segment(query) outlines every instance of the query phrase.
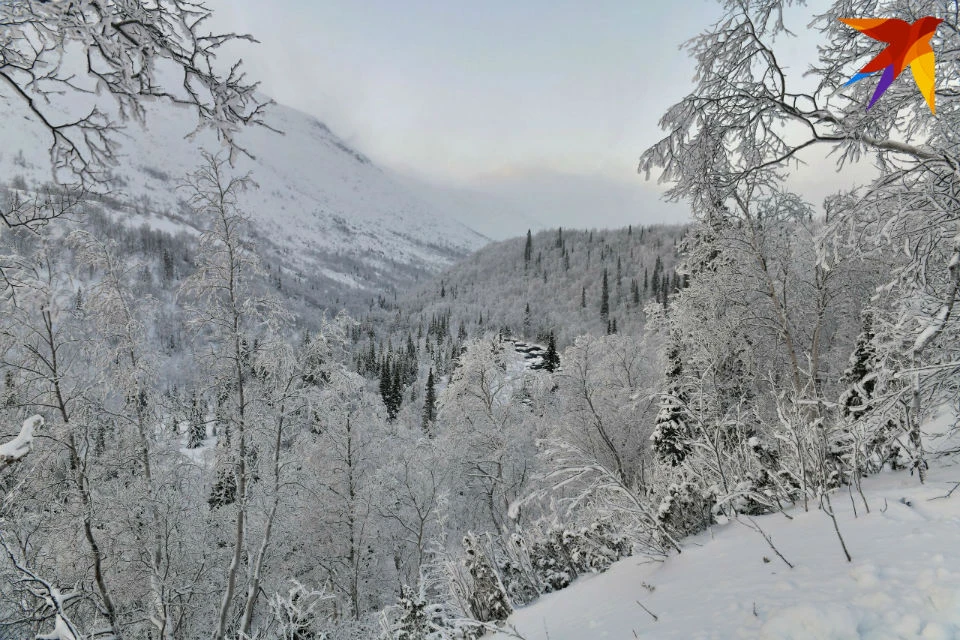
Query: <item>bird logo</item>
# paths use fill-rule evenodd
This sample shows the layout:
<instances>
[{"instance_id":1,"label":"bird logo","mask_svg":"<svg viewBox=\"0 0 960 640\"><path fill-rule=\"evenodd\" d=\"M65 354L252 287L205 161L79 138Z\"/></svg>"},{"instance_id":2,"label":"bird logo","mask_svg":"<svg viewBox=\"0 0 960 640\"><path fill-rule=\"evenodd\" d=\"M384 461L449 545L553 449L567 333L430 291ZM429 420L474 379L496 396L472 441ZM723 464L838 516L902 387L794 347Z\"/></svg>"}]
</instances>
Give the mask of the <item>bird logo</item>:
<instances>
[{"instance_id":1,"label":"bird logo","mask_svg":"<svg viewBox=\"0 0 960 640\"><path fill-rule=\"evenodd\" d=\"M935 54L929 42L943 19L927 16L910 23L899 19L869 18L840 18L840 21L874 39L888 45L843 86L849 85L869 76L882 71L881 78L867 108L871 108L909 64L916 84L932 113L936 114L934 89L935 81Z\"/></svg>"}]
</instances>

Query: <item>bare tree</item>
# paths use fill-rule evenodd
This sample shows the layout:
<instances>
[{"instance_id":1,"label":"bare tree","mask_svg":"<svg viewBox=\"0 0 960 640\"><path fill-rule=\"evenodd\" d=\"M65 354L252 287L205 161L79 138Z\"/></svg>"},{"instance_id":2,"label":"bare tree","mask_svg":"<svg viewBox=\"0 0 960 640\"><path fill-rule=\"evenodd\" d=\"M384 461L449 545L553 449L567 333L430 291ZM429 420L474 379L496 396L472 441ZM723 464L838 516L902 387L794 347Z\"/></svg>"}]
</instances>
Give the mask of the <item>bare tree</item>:
<instances>
[{"instance_id":1,"label":"bare tree","mask_svg":"<svg viewBox=\"0 0 960 640\"><path fill-rule=\"evenodd\" d=\"M200 261L196 272L184 283L183 294L190 302L192 326L205 337L208 347L204 359L212 378L227 390L229 407L224 416L226 424L220 426L235 436L230 440L223 439L220 451L224 469L233 487L232 498L236 511L232 551L214 636L218 640L225 638L237 588L237 581L247 542L253 457L256 453L254 427L262 407L262 399L252 390L256 385L250 368L256 357L253 344L256 326L275 324L282 315L276 301L269 296L256 293L255 286L259 263L246 237L248 218L238 209L237 194L251 184L247 176L231 177L224 158L205 155L207 163L190 176L187 185L194 210L209 220L210 226L201 239Z\"/></svg>"}]
</instances>

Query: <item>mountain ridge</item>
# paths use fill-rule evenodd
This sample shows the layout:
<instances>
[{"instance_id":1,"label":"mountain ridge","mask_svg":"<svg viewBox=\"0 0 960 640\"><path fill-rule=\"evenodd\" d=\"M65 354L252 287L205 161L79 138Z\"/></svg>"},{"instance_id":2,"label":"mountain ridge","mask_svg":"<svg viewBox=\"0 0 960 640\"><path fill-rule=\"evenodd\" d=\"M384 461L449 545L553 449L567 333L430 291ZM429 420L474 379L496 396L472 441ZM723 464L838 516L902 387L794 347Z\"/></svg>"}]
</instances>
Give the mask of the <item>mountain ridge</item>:
<instances>
[{"instance_id":1,"label":"mountain ridge","mask_svg":"<svg viewBox=\"0 0 960 640\"><path fill-rule=\"evenodd\" d=\"M258 187L241 194L239 205L254 221L257 243L266 263L304 280L310 279L321 306L355 308L380 293L417 282L485 244L489 240L404 185L401 178L373 163L367 156L344 142L316 117L279 104L271 104L266 127L250 127L238 133L237 141L249 154L236 156L233 169L238 174L249 173ZM212 132L203 130L194 136L180 106L155 102L147 105L146 126L128 123L121 141L117 164L111 168L110 193L97 198L107 211L129 225L145 225L168 231L199 230L186 208L186 194L176 187L202 162L201 150L216 152L219 146ZM12 185L32 190L50 182L49 163L43 128L26 118L11 117L0 123L0 139L4 142L0 165ZM8 110L13 106L0 100Z\"/></svg>"}]
</instances>

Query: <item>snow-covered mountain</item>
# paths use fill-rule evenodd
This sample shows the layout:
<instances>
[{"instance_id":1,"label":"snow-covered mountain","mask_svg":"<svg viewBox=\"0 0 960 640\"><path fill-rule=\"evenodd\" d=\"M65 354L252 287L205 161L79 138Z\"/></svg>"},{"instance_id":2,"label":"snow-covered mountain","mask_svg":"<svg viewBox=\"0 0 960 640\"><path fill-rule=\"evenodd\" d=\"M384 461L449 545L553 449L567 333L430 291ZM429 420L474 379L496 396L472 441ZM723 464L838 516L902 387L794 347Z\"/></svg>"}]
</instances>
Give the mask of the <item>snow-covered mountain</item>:
<instances>
[{"instance_id":1,"label":"snow-covered mountain","mask_svg":"<svg viewBox=\"0 0 960 640\"><path fill-rule=\"evenodd\" d=\"M280 105L271 106L266 122L280 134L265 128L248 128L237 139L252 157L237 157L236 171L249 172L259 188L243 194L241 204L255 222L258 243L269 267L288 276L309 280L321 304L350 306L436 271L486 243L485 237L460 223L440 207L420 197L397 178L342 141L316 118ZM195 120L191 111L168 103L149 104L146 127L131 124L125 129L111 197L103 202L107 209L117 211L129 224L144 224L170 231L195 228L197 223L185 206L186 192L177 188L186 174L201 164L200 149L217 150L219 145L210 131L188 139ZM27 117L9 116L0 120L0 166L5 182L32 186L50 181L49 134ZM5 114L22 113L18 106L0 101Z\"/></svg>"}]
</instances>

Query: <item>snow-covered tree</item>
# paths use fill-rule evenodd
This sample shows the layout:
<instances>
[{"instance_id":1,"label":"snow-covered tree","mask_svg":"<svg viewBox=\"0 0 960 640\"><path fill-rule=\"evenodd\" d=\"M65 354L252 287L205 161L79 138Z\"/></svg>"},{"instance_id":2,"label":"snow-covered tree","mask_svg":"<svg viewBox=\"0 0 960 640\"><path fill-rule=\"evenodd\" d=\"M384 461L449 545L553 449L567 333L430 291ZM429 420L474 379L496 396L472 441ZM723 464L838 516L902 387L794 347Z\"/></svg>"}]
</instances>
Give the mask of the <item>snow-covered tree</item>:
<instances>
[{"instance_id":1,"label":"snow-covered tree","mask_svg":"<svg viewBox=\"0 0 960 640\"><path fill-rule=\"evenodd\" d=\"M895 370L911 369L912 384L891 391L890 403L900 400L908 407L907 425L915 466L922 481L925 469L919 426L927 402L943 400L944 381L958 372L953 365L932 363L958 361L946 354L958 341L951 338L957 327L953 309L960 292L960 245L957 241L955 173L959 165L955 132L959 112L947 102L932 119L921 97L909 82L894 83L868 112L863 107L872 88L862 81L845 90L844 83L873 43L837 19L878 13L875 2L836 2L811 23L822 36L819 58L803 79L783 66L778 47L790 31L784 17L785 1L753 3L723 2L724 17L687 45L697 63L697 82L692 92L669 110L661 122L668 135L641 156L640 171L662 170L662 178L672 183L670 196L687 199L702 223L731 216L753 230L760 224L764 201L783 193L783 182L800 153L816 147L829 148L841 164L869 156L879 168L876 179L849 197L835 199L829 208L830 226L814 267L815 280L828 277L837 262L906 246L906 263L888 273L891 343L899 345L887 363ZM917 3L885 2L882 15L913 21L917 16L934 15L944 20L931 42L938 51L945 35L957 29L956 15L934 0ZM795 359L792 376L798 399L805 401L816 394L816 384L802 381L803 361L794 331L781 321L781 333ZM945 47L938 55L939 77L950 77L960 66L960 56ZM780 308L774 287L770 302ZM786 308L776 310L785 319Z\"/></svg>"},{"instance_id":2,"label":"snow-covered tree","mask_svg":"<svg viewBox=\"0 0 960 640\"><path fill-rule=\"evenodd\" d=\"M422 428L425 433L429 431L436 417L436 404L437 400L433 370L434 369L430 368L425 388L424 405L422 421Z\"/></svg>"},{"instance_id":3,"label":"snow-covered tree","mask_svg":"<svg viewBox=\"0 0 960 640\"><path fill-rule=\"evenodd\" d=\"M660 409L657 415L654 432L651 436L654 451L660 460L672 466L676 466L683 462L689 451L691 431L687 421L687 407L689 400L686 396L683 384L683 369L679 345L674 342L670 347L667 357L668 364L666 374L667 387L660 402Z\"/></svg>"}]
</instances>

